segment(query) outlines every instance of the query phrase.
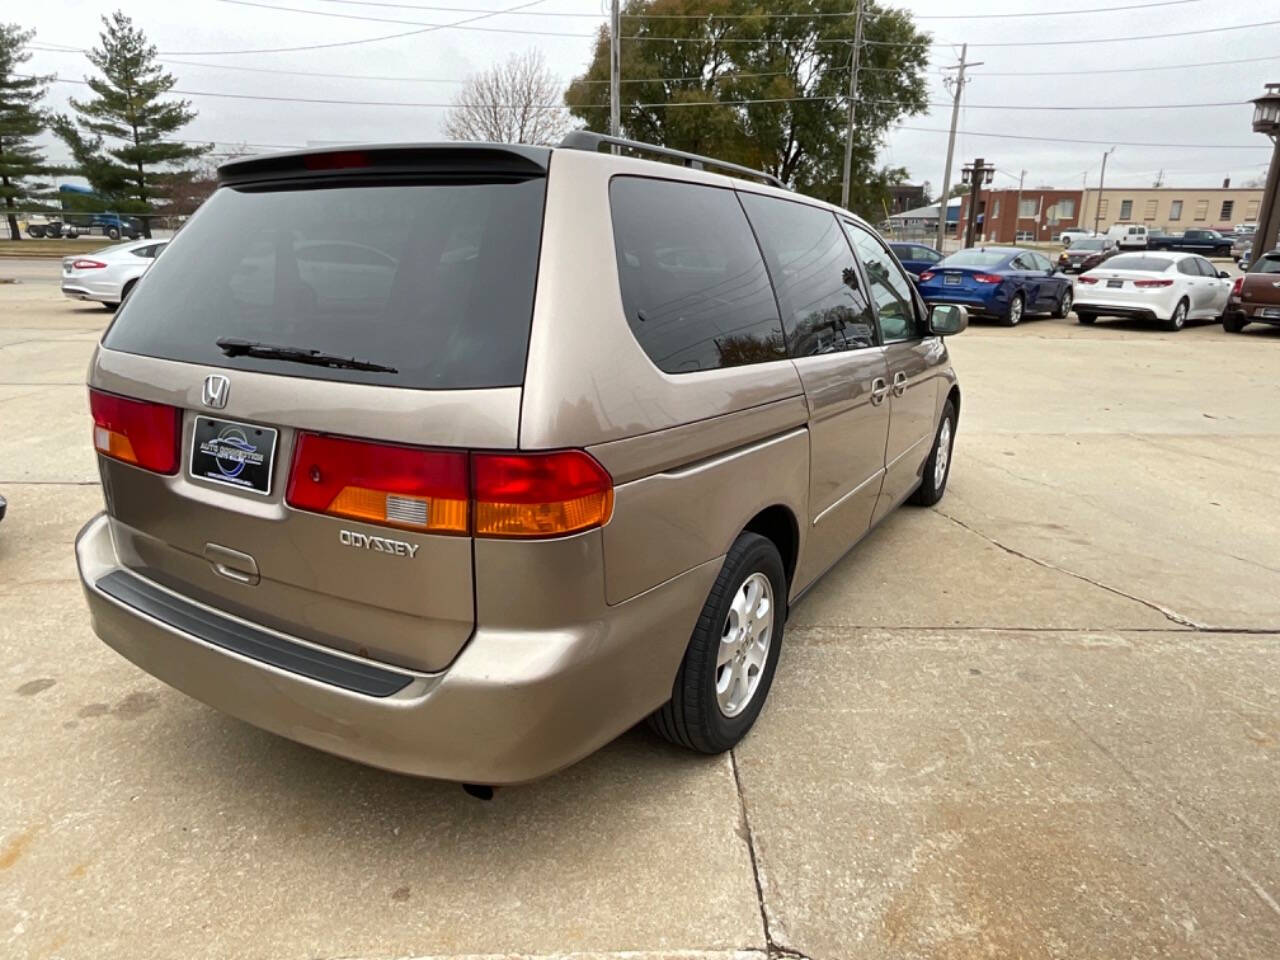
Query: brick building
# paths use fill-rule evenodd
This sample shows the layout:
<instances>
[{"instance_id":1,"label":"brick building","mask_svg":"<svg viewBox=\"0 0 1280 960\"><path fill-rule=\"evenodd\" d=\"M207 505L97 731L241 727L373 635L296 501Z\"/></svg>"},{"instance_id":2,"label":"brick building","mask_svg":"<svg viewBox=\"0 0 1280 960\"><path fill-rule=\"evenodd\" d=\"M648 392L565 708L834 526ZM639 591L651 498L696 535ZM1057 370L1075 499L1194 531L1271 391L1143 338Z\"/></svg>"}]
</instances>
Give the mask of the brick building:
<instances>
[{"instance_id":1,"label":"brick building","mask_svg":"<svg viewBox=\"0 0 1280 960\"><path fill-rule=\"evenodd\" d=\"M1017 189L983 190L979 202L979 223L974 236L987 243L1012 244L1016 242L1050 242L1056 239L1064 229L1080 226L1083 209L1083 191L1034 188L1024 188L1021 192L1021 206L1019 210ZM962 236L969 214L970 196L964 196L960 212L960 232Z\"/></svg>"}]
</instances>

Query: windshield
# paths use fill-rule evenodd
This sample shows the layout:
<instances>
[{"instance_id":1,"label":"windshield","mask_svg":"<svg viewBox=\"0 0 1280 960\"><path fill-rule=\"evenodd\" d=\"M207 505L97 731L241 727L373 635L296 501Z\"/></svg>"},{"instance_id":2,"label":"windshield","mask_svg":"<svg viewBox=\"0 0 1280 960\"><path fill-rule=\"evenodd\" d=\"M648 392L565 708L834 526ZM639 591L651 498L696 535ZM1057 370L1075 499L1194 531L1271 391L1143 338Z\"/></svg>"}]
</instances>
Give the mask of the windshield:
<instances>
[{"instance_id":1,"label":"windshield","mask_svg":"<svg viewBox=\"0 0 1280 960\"><path fill-rule=\"evenodd\" d=\"M401 185L265 190L220 188L183 229L124 306L102 343L109 349L193 363L295 376L430 389L497 387L522 384L531 321L545 180L531 179L523 182ZM277 357L246 354L228 357L215 342L228 337L374 361L395 371L303 365Z\"/></svg>"},{"instance_id":2,"label":"windshield","mask_svg":"<svg viewBox=\"0 0 1280 960\"><path fill-rule=\"evenodd\" d=\"M1280 257L1272 257L1268 256L1260 259L1252 272L1268 274L1280 274Z\"/></svg>"},{"instance_id":3,"label":"windshield","mask_svg":"<svg viewBox=\"0 0 1280 960\"><path fill-rule=\"evenodd\" d=\"M1171 266L1172 260L1164 258L1141 255L1120 255L1107 260L1104 265L1106 270L1125 270L1151 272L1163 272Z\"/></svg>"},{"instance_id":4,"label":"windshield","mask_svg":"<svg viewBox=\"0 0 1280 960\"><path fill-rule=\"evenodd\" d=\"M1073 243L1071 248L1073 251L1078 250L1093 251L1105 249L1103 240L1095 238L1077 240Z\"/></svg>"},{"instance_id":5,"label":"windshield","mask_svg":"<svg viewBox=\"0 0 1280 960\"><path fill-rule=\"evenodd\" d=\"M1010 257L1007 251L988 251L977 249L968 249L954 253L941 262L941 267L955 266L996 267Z\"/></svg>"}]
</instances>

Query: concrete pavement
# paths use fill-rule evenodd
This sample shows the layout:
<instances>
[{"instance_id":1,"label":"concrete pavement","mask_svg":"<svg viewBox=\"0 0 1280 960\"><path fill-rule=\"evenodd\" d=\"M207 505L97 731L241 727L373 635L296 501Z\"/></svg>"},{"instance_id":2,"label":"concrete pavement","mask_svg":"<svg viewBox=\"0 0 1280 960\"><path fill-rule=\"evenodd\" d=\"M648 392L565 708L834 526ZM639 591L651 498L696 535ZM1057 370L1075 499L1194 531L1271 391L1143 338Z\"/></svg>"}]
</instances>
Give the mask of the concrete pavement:
<instances>
[{"instance_id":1,"label":"concrete pavement","mask_svg":"<svg viewBox=\"0 0 1280 960\"><path fill-rule=\"evenodd\" d=\"M82 379L87 356L110 313L61 299L54 284L38 280L0 288L0 491L11 503L0 533L0 955L16 957L576 957L1051 958L1280 957L1280 543L1280 331L1253 328L1241 337L1204 325L1171 335L1133 325L1030 321L1017 329L977 326L951 343L965 394L951 490L935 510L901 509L831 573L794 612L769 706L732 757L695 758L636 729L562 775L476 802L454 786L393 776L322 755L233 721L151 680L96 641L88 627L69 549L76 528L100 507Z\"/></svg>"}]
</instances>

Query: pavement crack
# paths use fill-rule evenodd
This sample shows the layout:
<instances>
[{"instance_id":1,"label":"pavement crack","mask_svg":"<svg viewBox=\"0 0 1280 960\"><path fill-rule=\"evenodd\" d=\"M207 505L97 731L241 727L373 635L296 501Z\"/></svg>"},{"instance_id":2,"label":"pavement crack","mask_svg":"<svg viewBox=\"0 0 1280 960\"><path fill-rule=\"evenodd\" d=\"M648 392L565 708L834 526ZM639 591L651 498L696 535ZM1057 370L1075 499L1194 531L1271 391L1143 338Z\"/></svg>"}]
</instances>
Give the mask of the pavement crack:
<instances>
[{"instance_id":1,"label":"pavement crack","mask_svg":"<svg viewBox=\"0 0 1280 960\"><path fill-rule=\"evenodd\" d=\"M739 803L740 834L747 847L754 881L761 918L767 957L771 960L775 958L799 958L799 960L810 960L806 955L774 940L764 894L762 878L755 846L754 837L748 814L747 807L735 750L731 748L728 754L729 762Z\"/></svg>"},{"instance_id":2,"label":"pavement crack","mask_svg":"<svg viewBox=\"0 0 1280 960\"><path fill-rule=\"evenodd\" d=\"M1004 552L1032 563L1036 565L1068 576L1118 596L1140 604L1162 615L1171 622L1190 629L1200 631L1208 631L1216 629L1184 616L1162 605L1119 589L1084 575L1022 552L1003 543L955 517L935 508L936 512L945 519L976 535Z\"/></svg>"}]
</instances>

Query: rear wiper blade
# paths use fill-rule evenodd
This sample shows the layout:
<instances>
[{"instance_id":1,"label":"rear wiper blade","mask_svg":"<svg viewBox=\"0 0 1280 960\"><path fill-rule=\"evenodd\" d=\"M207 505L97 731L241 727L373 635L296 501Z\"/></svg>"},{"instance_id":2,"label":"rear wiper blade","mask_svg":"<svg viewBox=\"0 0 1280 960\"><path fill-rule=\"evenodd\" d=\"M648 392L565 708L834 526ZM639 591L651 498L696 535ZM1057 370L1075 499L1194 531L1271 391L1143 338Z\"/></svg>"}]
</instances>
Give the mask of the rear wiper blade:
<instances>
[{"instance_id":1,"label":"rear wiper blade","mask_svg":"<svg viewBox=\"0 0 1280 960\"><path fill-rule=\"evenodd\" d=\"M263 343L236 338L221 338L214 342L228 357L245 356L267 359L273 359L334 368L358 370L373 372L398 373L398 368L354 357L344 357L312 349Z\"/></svg>"}]
</instances>

